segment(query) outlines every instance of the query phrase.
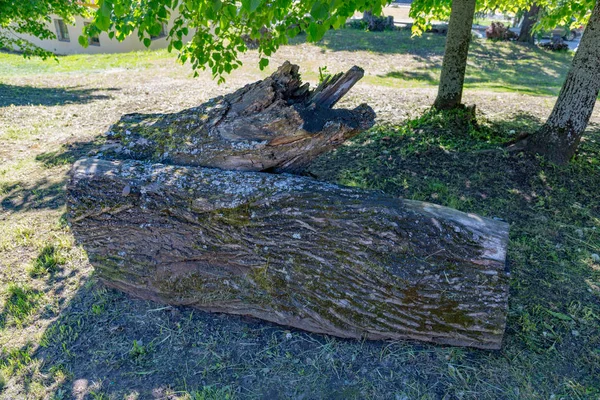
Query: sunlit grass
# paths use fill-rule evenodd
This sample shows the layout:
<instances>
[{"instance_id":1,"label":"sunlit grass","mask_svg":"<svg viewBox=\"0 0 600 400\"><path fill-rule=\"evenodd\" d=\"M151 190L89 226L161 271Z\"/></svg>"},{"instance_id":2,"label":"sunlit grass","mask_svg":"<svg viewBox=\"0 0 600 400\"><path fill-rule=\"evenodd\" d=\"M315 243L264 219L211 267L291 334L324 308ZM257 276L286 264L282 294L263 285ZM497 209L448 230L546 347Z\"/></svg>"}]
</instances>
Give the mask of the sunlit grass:
<instances>
[{"instance_id":1,"label":"sunlit grass","mask_svg":"<svg viewBox=\"0 0 600 400\"><path fill-rule=\"evenodd\" d=\"M514 43L488 41L483 39L473 40L471 47L465 82L466 89L489 90L503 92L516 92L537 95L557 95L570 64L572 53L555 53ZM395 71L376 77L365 77L373 82L398 87L416 87L437 86L445 43L445 36L436 34L425 34L420 37L412 37L409 29L381 32L365 32L354 28L328 32L322 40L315 45L330 51L364 52L366 57L384 57L388 55L401 55L410 56L417 65L406 69L401 65L393 66ZM0 75L12 76L17 75L60 73L89 73L117 68L127 68L147 69L158 63L175 62L176 56L164 50L140 51L128 53L60 56L58 62L53 60L25 59L15 54L0 53ZM306 37L301 35L291 41L291 45L304 43ZM18 136L18 132L8 132L10 136Z\"/></svg>"},{"instance_id":2,"label":"sunlit grass","mask_svg":"<svg viewBox=\"0 0 600 400\"><path fill-rule=\"evenodd\" d=\"M172 59L175 63L176 55L168 53L165 49L157 50L138 51L126 53L106 54L78 54L74 55L58 56L56 60L52 59L44 60L37 58L26 59L17 54L0 52L0 76L59 73L91 72L116 68L149 68L157 61L165 59Z\"/></svg>"},{"instance_id":3,"label":"sunlit grass","mask_svg":"<svg viewBox=\"0 0 600 400\"><path fill-rule=\"evenodd\" d=\"M175 57L164 51L60 57L60 62L22 59L19 55L0 53L0 72L6 81L0 89L19 105L1 107L0 233L0 398L72 398L75 379L88 379L88 398L156 397L180 399L273 398L280 393L290 398L511 399L598 399L600 299L600 180L599 125L590 125L576 159L567 167L554 167L538 159L505 153L501 146L521 132L535 131L550 108L570 61L570 54L555 54L510 43L473 42L466 85L479 110L494 112L478 116L478 125L460 113L419 112L430 104L437 82L445 37L432 34L413 39L407 31L375 33L355 31L330 32L319 45L298 44L281 48L282 56L301 63L303 80L318 81L318 66L341 67L351 62L364 66L367 74L351 93L354 99L397 114L412 110L404 123L392 125L387 121L318 161L311 170L319 179L365 188L380 189L399 197L428 201L510 222L509 266L511 274L509 321L503 348L498 353L409 342L350 341L305 333L238 317L215 315L138 300L100 285L68 225L64 192L71 163L99 146L97 139L121 114L152 106L190 107L177 96L192 96L213 83L204 78L174 77ZM221 92L232 90L261 76L252 63L256 54L250 53L237 81ZM86 93L61 89L81 84ZM544 105L531 112L527 104ZM486 119L497 112L501 120ZM524 93L519 97L502 91Z\"/></svg>"},{"instance_id":4,"label":"sunlit grass","mask_svg":"<svg viewBox=\"0 0 600 400\"><path fill-rule=\"evenodd\" d=\"M535 95L558 95L572 58L572 53L552 53L535 47L506 42L494 42L481 39L474 39L471 46L465 80L465 88L470 89L525 93ZM412 37L409 30L402 30L390 32L365 32L353 29L346 30L329 32L318 45L331 51L367 52L381 54L398 54L409 55L422 64L416 68L412 65L408 67L397 66L394 71L378 76L380 85L390 84L396 87L434 87L438 85L445 42L445 36L425 33L422 37ZM367 77L372 83L377 81L371 77Z\"/></svg>"},{"instance_id":5,"label":"sunlit grass","mask_svg":"<svg viewBox=\"0 0 600 400\"><path fill-rule=\"evenodd\" d=\"M4 310L0 316L0 329L7 325L11 325L22 326L28 322L30 316L35 312L42 294L38 291L26 285L21 285L12 283L8 285L6 289Z\"/></svg>"}]
</instances>

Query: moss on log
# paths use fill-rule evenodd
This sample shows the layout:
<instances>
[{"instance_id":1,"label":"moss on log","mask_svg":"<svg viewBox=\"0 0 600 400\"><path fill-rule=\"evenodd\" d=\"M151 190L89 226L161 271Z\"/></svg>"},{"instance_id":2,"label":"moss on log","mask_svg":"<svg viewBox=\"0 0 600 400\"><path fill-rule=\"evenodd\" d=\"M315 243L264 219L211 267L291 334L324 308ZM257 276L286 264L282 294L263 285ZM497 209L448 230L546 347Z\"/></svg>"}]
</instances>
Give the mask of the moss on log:
<instances>
[{"instance_id":1,"label":"moss on log","mask_svg":"<svg viewBox=\"0 0 600 400\"><path fill-rule=\"evenodd\" d=\"M87 158L75 163L67 192L69 216L75 236L86 250L101 279L109 285L136 296L175 305L187 305L210 311L247 315L309 331L349 338L388 339L416 339L435 343L498 349L501 345L506 320L509 276L504 264L509 231L507 224L428 203L404 200L378 192L343 187L305 177L166 165L131 160L110 161Z\"/></svg>"}]
</instances>

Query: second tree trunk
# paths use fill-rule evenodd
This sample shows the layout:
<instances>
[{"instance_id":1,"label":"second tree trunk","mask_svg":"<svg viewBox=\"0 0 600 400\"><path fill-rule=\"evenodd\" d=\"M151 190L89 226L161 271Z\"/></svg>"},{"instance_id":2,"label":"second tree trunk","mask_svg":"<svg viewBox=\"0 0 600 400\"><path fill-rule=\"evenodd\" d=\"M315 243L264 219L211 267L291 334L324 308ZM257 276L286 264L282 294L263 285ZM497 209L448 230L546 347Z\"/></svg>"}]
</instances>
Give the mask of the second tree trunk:
<instances>
[{"instance_id":1,"label":"second tree trunk","mask_svg":"<svg viewBox=\"0 0 600 400\"><path fill-rule=\"evenodd\" d=\"M534 37L532 33L533 27L537 21L540 8L539 5L534 3L529 10L525 12L521 26L519 35L517 40L518 42L534 44Z\"/></svg>"},{"instance_id":2,"label":"second tree trunk","mask_svg":"<svg viewBox=\"0 0 600 400\"><path fill-rule=\"evenodd\" d=\"M464 80L467 62L467 58L471 37L471 32L475 8L475 0L453 0L451 14L449 22L446 44L438 92L434 105L438 109L452 109L461 106Z\"/></svg>"},{"instance_id":3,"label":"second tree trunk","mask_svg":"<svg viewBox=\"0 0 600 400\"><path fill-rule=\"evenodd\" d=\"M600 6L597 2L574 58L572 64L553 110L543 127L527 141L526 145L531 151L543 155L549 160L558 164L565 164L572 158L579 144L582 135L588 124L600 90Z\"/></svg>"}]
</instances>

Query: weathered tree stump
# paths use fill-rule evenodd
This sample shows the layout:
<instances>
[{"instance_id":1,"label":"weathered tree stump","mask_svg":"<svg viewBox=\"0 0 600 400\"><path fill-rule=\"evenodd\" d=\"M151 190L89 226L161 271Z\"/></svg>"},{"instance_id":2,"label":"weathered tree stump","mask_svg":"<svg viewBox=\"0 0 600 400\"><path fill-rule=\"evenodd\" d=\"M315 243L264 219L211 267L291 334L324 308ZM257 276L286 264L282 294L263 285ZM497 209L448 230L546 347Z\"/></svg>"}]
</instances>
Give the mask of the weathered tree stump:
<instances>
[{"instance_id":1,"label":"weathered tree stump","mask_svg":"<svg viewBox=\"0 0 600 400\"><path fill-rule=\"evenodd\" d=\"M134 160L114 161L83 159L74 164L68 190L68 211L74 234L86 250L101 279L108 285L140 297L176 305L187 305L210 311L253 316L280 324L346 338L391 339L416 339L436 343L497 349L501 346L506 319L509 275L504 266L508 234L507 224L427 203L404 200L378 192L343 187L298 176L163 165Z\"/></svg>"},{"instance_id":2,"label":"weathered tree stump","mask_svg":"<svg viewBox=\"0 0 600 400\"><path fill-rule=\"evenodd\" d=\"M344 74L338 74L314 90L309 90L309 83L303 84L298 73L298 66L286 62L270 77L244 87L233 93L213 99L197 107L172 114L131 114L123 116L107 133L109 140L101 151L104 157L140 159L182 165L214 167L222 169L279 172L300 172L317 156L338 146L348 139L373 126L375 114L371 108L364 103L353 110L331 109L365 73L361 68L354 67Z\"/></svg>"}]
</instances>

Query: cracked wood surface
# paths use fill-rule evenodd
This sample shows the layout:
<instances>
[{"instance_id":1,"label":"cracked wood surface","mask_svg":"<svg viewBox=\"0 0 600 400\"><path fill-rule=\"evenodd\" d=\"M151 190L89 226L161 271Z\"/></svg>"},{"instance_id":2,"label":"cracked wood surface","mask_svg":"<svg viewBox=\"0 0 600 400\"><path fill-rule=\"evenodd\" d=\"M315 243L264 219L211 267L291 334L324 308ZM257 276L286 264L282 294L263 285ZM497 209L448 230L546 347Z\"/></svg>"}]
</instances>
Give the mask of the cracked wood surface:
<instances>
[{"instance_id":1,"label":"cracked wood surface","mask_svg":"<svg viewBox=\"0 0 600 400\"><path fill-rule=\"evenodd\" d=\"M140 297L175 305L186 305L209 311L246 315L305 330L348 338L389 339L414 339L437 343L492 349L500 348L506 322L509 275L505 268L508 224L428 203L400 199L383 193L339 186L305 177L166 165L131 160L117 161L82 159L74 165L67 191L69 216L76 239L86 250L101 279L111 286Z\"/></svg>"},{"instance_id":2,"label":"cracked wood surface","mask_svg":"<svg viewBox=\"0 0 600 400\"><path fill-rule=\"evenodd\" d=\"M227 170L239 170L299 173L316 157L339 146L345 141L372 126L376 113L365 103L352 110L332 108L365 73L360 67L354 67L327 80L314 90L310 90L308 83L303 84L298 72L299 66L286 62L276 72L266 79L247 85L232 93L215 98L197 107L170 114L126 114L107 131L108 142L100 152L103 157L120 159L127 158L182 165L215 167Z\"/></svg>"}]
</instances>

